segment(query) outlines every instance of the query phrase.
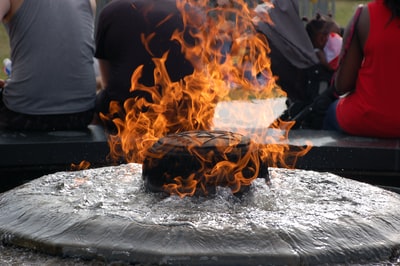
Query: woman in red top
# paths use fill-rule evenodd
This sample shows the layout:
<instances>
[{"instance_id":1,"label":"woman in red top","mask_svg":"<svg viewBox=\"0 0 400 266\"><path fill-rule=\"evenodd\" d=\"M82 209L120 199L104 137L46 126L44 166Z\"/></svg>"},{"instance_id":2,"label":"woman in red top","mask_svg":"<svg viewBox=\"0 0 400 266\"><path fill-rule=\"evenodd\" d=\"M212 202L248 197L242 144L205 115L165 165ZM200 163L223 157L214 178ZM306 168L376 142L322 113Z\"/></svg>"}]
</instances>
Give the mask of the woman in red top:
<instances>
[{"instance_id":1,"label":"woman in red top","mask_svg":"<svg viewBox=\"0 0 400 266\"><path fill-rule=\"evenodd\" d=\"M400 73L398 69L400 61L400 0L375 0L363 7L358 20L355 25L354 34L351 34L351 27L347 27L344 37L344 44L351 38L348 49L342 49L342 54L346 51L341 61L335 79L336 91L341 96L329 109L325 121L325 129L336 129L354 135L376 137L400 137L400 114L399 110L400 102Z\"/></svg>"}]
</instances>

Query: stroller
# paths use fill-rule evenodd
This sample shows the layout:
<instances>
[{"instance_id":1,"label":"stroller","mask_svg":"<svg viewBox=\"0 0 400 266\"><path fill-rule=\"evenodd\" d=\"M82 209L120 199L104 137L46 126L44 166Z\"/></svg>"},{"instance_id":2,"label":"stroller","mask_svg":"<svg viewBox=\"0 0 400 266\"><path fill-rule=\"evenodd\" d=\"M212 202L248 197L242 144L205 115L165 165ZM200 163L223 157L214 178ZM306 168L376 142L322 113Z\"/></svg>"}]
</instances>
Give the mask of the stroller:
<instances>
[{"instance_id":1,"label":"stroller","mask_svg":"<svg viewBox=\"0 0 400 266\"><path fill-rule=\"evenodd\" d=\"M287 108L278 120L283 121L295 121L293 128L321 129L324 116L329 105L334 99L330 85L333 73L329 71L319 63L310 39L305 29L303 21L300 19L298 9L298 1L294 0L272 0L274 8L269 8L265 5L260 5L256 8L264 8L264 12L268 13L273 23L258 22L257 30L265 34L269 42L272 73L278 77L277 83L287 94Z\"/></svg>"}]
</instances>

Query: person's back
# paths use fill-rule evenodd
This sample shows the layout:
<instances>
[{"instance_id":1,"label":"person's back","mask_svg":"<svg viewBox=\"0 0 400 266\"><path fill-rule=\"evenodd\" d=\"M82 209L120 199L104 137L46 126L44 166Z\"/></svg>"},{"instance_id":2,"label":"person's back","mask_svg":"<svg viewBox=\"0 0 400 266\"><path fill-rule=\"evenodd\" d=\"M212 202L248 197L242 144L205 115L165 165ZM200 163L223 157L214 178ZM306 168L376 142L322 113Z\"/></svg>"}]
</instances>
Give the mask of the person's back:
<instances>
[{"instance_id":1,"label":"person's back","mask_svg":"<svg viewBox=\"0 0 400 266\"><path fill-rule=\"evenodd\" d=\"M91 122L95 100L96 86L93 64L94 46L93 34L94 22L93 4L88 0L83 1L67 0L58 1L52 0L10 0L12 16L8 15L3 20L10 37L11 57L13 67L10 79L6 82L2 96L5 107L13 113L27 115L32 121L17 123L17 121L9 121L7 127L27 129L66 129L83 128ZM40 117L41 122L35 118ZM32 123L37 125L27 125Z\"/></svg>"},{"instance_id":2,"label":"person's back","mask_svg":"<svg viewBox=\"0 0 400 266\"><path fill-rule=\"evenodd\" d=\"M153 58L161 58L168 50L168 57L165 64L171 81L176 81L193 72L193 68L189 61L185 59L180 46L176 41L170 41L173 31L183 29L183 23L181 15L176 6L176 0L114 0L104 7L100 14L97 27L96 38L96 56L99 60L100 67L105 89L98 95L97 112L107 113L110 101L116 101L122 104L127 98L148 96L138 89L130 93L131 85L131 77L133 73L139 66L143 65L143 71L139 82L146 86L154 86L154 66ZM152 37L149 43L144 44L146 38Z\"/></svg>"},{"instance_id":3,"label":"person's back","mask_svg":"<svg viewBox=\"0 0 400 266\"><path fill-rule=\"evenodd\" d=\"M400 99L400 84L398 80L398 65L400 61L400 16L400 4L394 1L375 0L364 7L361 14L355 31L355 35L338 71L336 78L336 88L339 93L350 93L338 101L336 109L336 116L338 124L343 131L355 135L385 137L400 137L400 117L398 113L398 99ZM389 9L390 4L394 9Z\"/></svg>"}]
</instances>

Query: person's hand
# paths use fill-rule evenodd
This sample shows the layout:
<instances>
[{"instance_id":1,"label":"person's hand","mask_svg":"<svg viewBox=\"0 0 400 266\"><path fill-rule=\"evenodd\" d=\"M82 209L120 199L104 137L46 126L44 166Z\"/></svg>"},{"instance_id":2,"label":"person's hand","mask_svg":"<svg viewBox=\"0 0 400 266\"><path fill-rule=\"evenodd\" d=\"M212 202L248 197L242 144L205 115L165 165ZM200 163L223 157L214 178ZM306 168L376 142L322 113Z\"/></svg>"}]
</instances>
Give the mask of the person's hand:
<instances>
[{"instance_id":1,"label":"person's hand","mask_svg":"<svg viewBox=\"0 0 400 266\"><path fill-rule=\"evenodd\" d=\"M5 81L2 79L0 79L0 88L4 88L5 85Z\"/></svg>"}]
</instances>

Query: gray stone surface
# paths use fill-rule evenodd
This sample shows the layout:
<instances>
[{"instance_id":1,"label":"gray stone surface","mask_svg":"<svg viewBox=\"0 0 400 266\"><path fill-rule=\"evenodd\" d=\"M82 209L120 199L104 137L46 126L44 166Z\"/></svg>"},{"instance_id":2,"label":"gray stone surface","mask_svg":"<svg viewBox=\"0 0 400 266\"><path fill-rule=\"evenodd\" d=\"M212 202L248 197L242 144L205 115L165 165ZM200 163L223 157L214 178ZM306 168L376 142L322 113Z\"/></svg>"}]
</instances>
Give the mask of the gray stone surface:
<instances>
[{"instance_id":1,"label":"gray stone surface","mask_svg":"<svg viewBox=\"0 0 400 266\"><path fill-rule=\"evenodd\" d=\"M91 260L122 261L135 264L244 265L283 264L287 265L340 263L344 264L385 262L398 256L400 241L400 195L374 186L330 174L300 170L270 169L271 186L260 180L255 181L249 194L239 200L222 187L215 196L194 198L165 197L144 192L141 176L141 166L136 164L116 166L73 172L61 172L40 178L0 195L0 233L3 243L25 247L61 257L78 257Z\"/></svg>"}]
</instances>

